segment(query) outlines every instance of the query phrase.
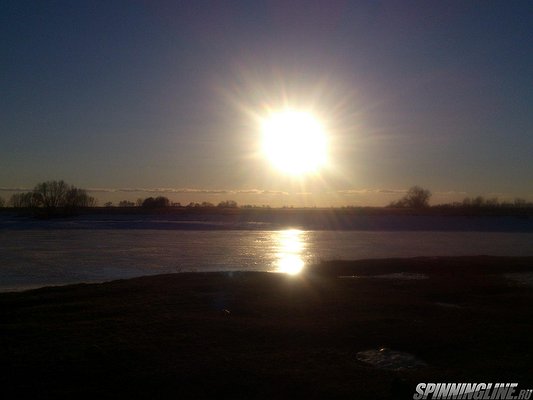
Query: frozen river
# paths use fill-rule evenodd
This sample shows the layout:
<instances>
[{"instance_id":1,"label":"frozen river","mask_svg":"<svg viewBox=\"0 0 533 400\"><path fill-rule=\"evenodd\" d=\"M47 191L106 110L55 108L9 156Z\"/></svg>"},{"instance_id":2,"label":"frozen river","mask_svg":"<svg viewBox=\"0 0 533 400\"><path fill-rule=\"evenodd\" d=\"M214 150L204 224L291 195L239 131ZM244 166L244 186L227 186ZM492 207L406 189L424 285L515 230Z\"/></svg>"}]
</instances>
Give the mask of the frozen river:
<instances>
[{"instance_id":1,"label":"frozen river","mask_svg":"<svg viewBox=\"0 0 533 400\"><path fill-rule=\"evenodd\" d=\"M428 256L493 255L504 256L533 256L533 232L429 231L362 231L340 230L336 231L287 229L275 230L195 230L149 229L63 229L0 229L0 291L16 290L51 285L84 282L95 282L153 274L193 271L271 271L296 272L310 263L322 260Z\"/></svg>"}]
</instances>

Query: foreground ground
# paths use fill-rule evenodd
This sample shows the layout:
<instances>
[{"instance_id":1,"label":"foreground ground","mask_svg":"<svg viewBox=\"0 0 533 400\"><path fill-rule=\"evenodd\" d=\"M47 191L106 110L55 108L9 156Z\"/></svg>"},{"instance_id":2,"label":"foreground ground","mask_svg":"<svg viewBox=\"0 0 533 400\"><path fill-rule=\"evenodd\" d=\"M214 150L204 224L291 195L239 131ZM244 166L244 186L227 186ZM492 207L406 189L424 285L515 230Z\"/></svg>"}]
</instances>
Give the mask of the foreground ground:
<instances>
[{"instance_id":1,"label":"foreground ground","mask_svg":"<svg viewBox=\"0 0 533 400\"><path fill-rule=\"evenodd\" d=\"M266 273L239 273L179 274L149 277L100 284L67 286L0 295L0 348L2 397L67 398L195 398L201 397L268 398L293 397L371 399L412 398L417 382L518 382L522 388L533 388L533 287L506 279L507 274L533 274L533 258L462 257L458 258L426 258L327 263L295 276ZM411 353L424 364L410 368L382 369L361 361L358 352L383 348Z\"/></svg>"}]
</instances>

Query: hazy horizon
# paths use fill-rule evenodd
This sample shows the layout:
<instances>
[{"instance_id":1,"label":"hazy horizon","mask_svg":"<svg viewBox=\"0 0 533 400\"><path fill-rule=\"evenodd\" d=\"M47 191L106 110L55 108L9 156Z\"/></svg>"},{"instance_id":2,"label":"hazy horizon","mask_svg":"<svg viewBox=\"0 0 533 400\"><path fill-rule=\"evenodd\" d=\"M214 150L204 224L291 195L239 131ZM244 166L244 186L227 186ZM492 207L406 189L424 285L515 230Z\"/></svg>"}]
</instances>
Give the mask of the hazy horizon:
<instances>
[{"instance_id":1,"label":"hazy horizon","mask_svg":"<svg viewBox=\"0 0 533 400\"><path fill-rule=\"evenodd\" d=\"M409 189L368 189L341 191L330 193L331 199L328 204L325 200L317 201L313 193L295 193L276 191L263 191L256 189L205 189L183 188L83 188L97 200L97 206L104 206L106 202L111 202L113 206L118 206L121 201L135 202L139 199L162 196L167 198L173 203L180 203L183 207L190 203L198 203L207 202L216 205L220 202L231 200L236 201L239 206L247 205L256 206L285 207L344 207L348 206L375 207L387 206L392 202L400 199L407 193ZM499 202L513 202L517 199L521 199L531 202L526 198L514 197L500 193L451 192L431 192L430 205L449 204L461 202L466 198L474 198L480 196L487 200L495 199ZM33 187L26 188L0 188L0 198L4 199L7 207L12 194L32 191Z\"/></svg>"}]
</instances>

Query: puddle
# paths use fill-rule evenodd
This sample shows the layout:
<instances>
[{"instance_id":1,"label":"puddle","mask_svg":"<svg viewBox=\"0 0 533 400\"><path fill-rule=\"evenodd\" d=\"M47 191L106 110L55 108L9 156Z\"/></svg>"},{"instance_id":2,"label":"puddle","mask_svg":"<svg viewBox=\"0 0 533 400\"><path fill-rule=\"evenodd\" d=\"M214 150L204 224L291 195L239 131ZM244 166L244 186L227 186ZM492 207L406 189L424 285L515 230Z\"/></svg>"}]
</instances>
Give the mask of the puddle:
<instances>
[{"instance_id":1,"label":"puddle","mask_svg":"<svg viewBox=\"0 0 533 400\"><path fill-rule=\"evenodd\" d=\"M512 273L504 274L505 278L511 281L515 284L526 286L533 287L533 272L526 272L524 273Z\"/></svg>"},{"instance_id":2,"label":"puddle","mask_svg":"<svg viewBox=\"0 0 533 400\"><path fill-rule=\"evenodd\" d=\"M412 354L404 352L396 351L386 348L381 348L377 350L369 350L358 352L356 356L357 360L380 369L386 369L395 370L417 368L427 366L425 362L417 358Z\"/></svg>"},{"instance_id":3,"label":"puddle","mask_svg":"<svg viewBox=\"0 0 533 400\"><path fill-rule=\"evenodd\" d=\"M428 276L424 274L416 273L398 272L400 273L396 273L377 275L361 275L343 276L339 276L339 278L346 279L354 279L367 278L382 279L405 280L419 280L428 279Z\"/></svg>"}]
</instances>

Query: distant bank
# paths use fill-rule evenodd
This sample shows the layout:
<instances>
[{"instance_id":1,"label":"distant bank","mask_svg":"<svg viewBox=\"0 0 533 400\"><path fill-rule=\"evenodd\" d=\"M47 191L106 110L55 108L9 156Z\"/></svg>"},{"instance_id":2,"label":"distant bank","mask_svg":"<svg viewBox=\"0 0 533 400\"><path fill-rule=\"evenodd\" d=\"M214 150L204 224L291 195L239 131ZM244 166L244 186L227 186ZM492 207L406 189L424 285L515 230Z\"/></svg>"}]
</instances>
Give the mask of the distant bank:
<instances>
[{"instance_id":1,"label":"distant bank","mask_svg":"<svg viewBox=\"0 0 533 400\"><path fill-rule=\"evenodd\" d=\"M77 215L61 218L52 218L44 219L34 218L29 210L8 208L0 210L0 229L167 229L200 230L235 229L252 230L272 230L292 228L307 230L357 230L380 231L476 231L503 232L533 232L533 208L433 208L416 209L373 207L349 208L266 208L168 207L148 210L140 207L92 207L79 210Z\"/></svg>"}]
</instances>

